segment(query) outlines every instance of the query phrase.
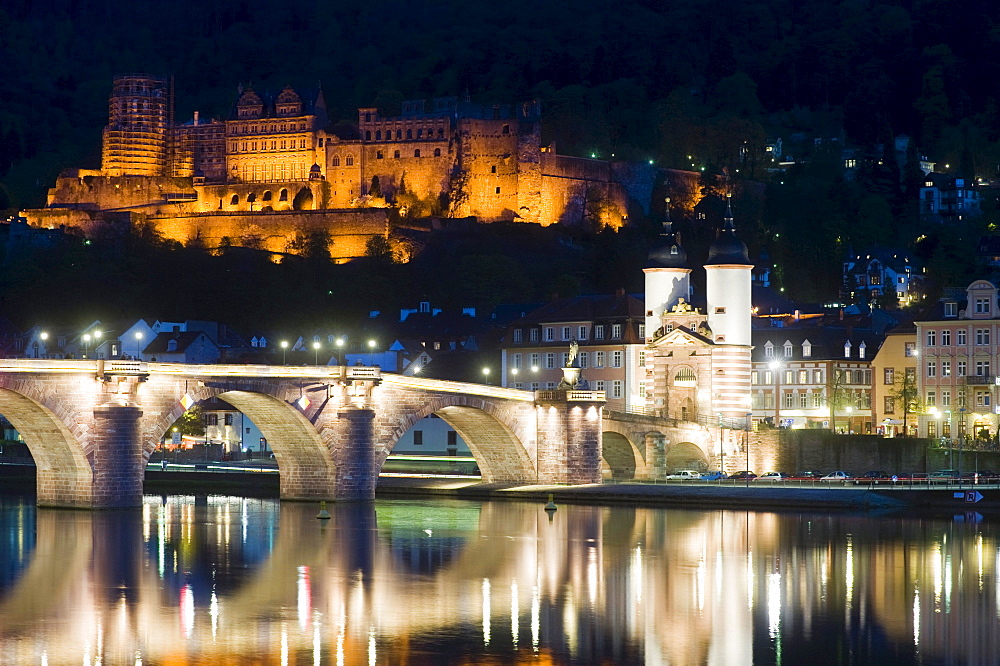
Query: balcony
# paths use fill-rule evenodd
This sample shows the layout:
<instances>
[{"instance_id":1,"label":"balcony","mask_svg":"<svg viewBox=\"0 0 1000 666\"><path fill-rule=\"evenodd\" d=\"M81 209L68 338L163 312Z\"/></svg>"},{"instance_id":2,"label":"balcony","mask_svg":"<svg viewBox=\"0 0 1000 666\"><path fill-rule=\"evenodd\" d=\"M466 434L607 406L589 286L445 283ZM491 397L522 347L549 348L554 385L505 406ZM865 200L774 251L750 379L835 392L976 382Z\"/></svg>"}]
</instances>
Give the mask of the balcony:
<instances>
[{"instance_id":1,"label":"balcony","mask_svg":"<svg viewBox=\"0 0 1000 666\"><path fill-rule=\"evenodd\" d=\"M965 384L971 386L976 385L980 386L991 385L997 385L997 377L993 375L983 375L981 376L967 376L965 379Z\"/></svg>"}]
</instances>

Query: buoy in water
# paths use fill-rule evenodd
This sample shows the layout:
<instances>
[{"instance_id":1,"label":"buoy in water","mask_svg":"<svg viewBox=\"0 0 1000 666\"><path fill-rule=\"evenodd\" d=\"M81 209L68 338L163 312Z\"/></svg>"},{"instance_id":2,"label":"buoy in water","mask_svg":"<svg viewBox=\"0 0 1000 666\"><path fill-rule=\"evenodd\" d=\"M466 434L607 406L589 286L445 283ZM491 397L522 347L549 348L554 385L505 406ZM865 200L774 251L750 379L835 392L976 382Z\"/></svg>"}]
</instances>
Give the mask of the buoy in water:
<instances>
[{"instance_id":1,"label":"buoy in water","mask_svg":"<svg viewBox=\"0 0 1000 666\"><path fill-rule=\"evenodd\" d=\"M556 511L557 507L553 500L553 494L549 494L547 503L544 508L545 511Z\"/></svg>"},{"instance_id":2,"label":"buoy in water","mask_svg":"<svg viewBox=\"0 0 1000 666\"><path fill-rule=\"evenodd\" d=\"M326 505L326 501L321 501L321 507L319 512L316 517L318 519L331 519L331 514L327 510Z\"/></svg>"}]
</instances>

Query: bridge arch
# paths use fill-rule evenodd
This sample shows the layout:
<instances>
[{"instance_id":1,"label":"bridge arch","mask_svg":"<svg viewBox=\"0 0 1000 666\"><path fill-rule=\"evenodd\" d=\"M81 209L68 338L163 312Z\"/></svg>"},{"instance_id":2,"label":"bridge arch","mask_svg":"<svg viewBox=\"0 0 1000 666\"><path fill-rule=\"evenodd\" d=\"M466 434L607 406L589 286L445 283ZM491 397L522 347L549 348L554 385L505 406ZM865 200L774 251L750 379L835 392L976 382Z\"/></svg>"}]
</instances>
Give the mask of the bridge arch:
<instances>
[{"instance_id":1,"label":"bridge arch","mask_svg":"<svg viewBox=\"0 0 1000 666\"><path fill-rule=\"evenodd\" d=\"M93 495L92 490L93 469L88 456L89 446L84 433L73 433L65 423L79 420L69 416L67 407L62 404L49 404L43 392L22 385L18 390L0 387L0 411L21 435L33 458L36 466L37 505L74 506L90 507Z\"/></svg>"},{"instance_id":2,"label":"bridge arch","mask_svg":"<svg viewBox=\"0 0 1000 666\"><path fill-rule=\"evenodd\" d=\"M648 445L646 441L649 436L661 436L656 432L648 432L644 429L637 430L622 422L610 419L604 419L602 425L602 454L605 468L613 478L621 480L637 478L644 478L649 474L652 461L647 460Z\"/></svg>"},{"instance_id":3,"label":"bridge arch","mask_svg":"<svg viewBox=\"0 0 1000 666\"><path fill-rule=\"evenodd\" d=\"M510 415L504 412L490 401L458 394L444 396L436 396L415 409L402 412L398 422L391 432L381 435L386 447L378 463L379 469L402 435L422 419L435 414L451 426L467 444L479 467L484 482L521 482L534 480L536 471L533 459L534 442L525 443L508 420Z\"/></svg>"},{"instance_id":4,"label":"bridge arch","mask_svg":"<svg viewBox=\"0 0 1000 666\"><path fill-rule=\"evenodd\" d=\"M668 446L665 453L665 468L668 472L673 470L686 469L707 470L709 463L709 458L701 447L694 443L687 441L681 441Z\"/></svg>"},{"instance_id":5,"label":"bridge arch","mask_svg":"<svg viewBox=\"0 0 1000 666\"><path fill-rule=\"evenodd\" d=\"M307 417L294 405L284 399L288 387L276 382L259 382L254 388L202 387L191 391L192 398L200 402L208 398L217 397L227 402L244 414L260 429L274 455L279 471L280 492L283 499L302 499L302 486L314 487L325 485L335 472L335 463L328 444ZM156 420L152 431L144 439L144 459L148 458L171 426L186 411L178 401L175 407Z\"/></svg>"}]
</instances>

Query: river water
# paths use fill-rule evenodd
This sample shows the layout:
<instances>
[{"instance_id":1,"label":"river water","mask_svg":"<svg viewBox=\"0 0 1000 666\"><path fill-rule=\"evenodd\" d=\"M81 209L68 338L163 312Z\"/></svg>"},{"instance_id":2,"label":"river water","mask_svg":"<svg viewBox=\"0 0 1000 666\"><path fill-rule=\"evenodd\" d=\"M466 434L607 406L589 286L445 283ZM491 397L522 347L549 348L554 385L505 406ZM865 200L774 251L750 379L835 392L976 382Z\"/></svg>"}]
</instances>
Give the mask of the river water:
<instances>
[{"instance_id":1,"label":"river water","mask_svg":"<svg viewBox=\"0 0 1000 666\"><path fill-rule=\"evenodd\" d=\"M969 513L934 517L761 512L563 505L550 516L537 503L404 500L329 506L330 520L317 520L318 505L233 497L147 496L142 510L95 512L35 508L31 497L0 497L0 663L5 664L724 664L985 664L1000 660L1000 520Z\"/></svg>"}]
</instances>

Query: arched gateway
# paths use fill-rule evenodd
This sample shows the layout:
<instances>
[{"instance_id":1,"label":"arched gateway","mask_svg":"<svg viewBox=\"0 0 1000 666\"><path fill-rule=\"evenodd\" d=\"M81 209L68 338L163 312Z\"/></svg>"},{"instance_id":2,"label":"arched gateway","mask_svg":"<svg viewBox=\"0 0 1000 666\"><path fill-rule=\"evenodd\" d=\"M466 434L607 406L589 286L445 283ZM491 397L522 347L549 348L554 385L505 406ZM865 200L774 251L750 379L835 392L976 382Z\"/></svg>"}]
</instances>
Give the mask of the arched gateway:
<instances>
[{"instance_id":1,"label":"arched gateway","mask_svg":"<svg viewBox=\"0 0 1000 666\"><path fill-rule=\"evenodd\" d=\"M487 482L580 484L600 482L602 391L548 391L536 393L481 385L382 374L377 367L197 365L117 361L0 360L0 411L20 431L36 462L39 505L99 508L140 505L145 463L168 429L189 406L216 395L244 413L259 427L278 461L282 499L372 500L380 468L401 435L422 418L435 413L450 424L467 442Z\"/></svg>"}]
</instances>

